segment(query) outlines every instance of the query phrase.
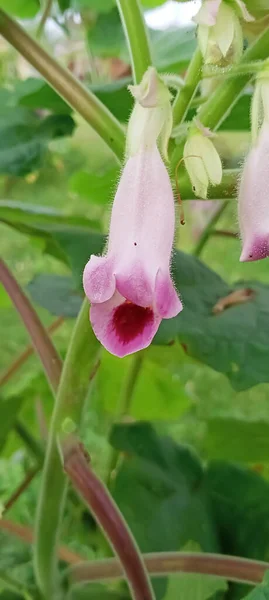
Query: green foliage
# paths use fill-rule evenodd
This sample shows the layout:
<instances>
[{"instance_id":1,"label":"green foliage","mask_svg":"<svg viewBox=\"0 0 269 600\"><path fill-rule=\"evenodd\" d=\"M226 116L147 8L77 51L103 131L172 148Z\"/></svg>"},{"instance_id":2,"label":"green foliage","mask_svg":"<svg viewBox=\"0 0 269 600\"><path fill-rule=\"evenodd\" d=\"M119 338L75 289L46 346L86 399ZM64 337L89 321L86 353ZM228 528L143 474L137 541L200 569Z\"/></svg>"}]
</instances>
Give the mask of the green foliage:
<instances>
[{"instance_id":1,"label":"green foliage","mask_svg":"<svg viewBox=\"0 0 269 600\"><path fill-rule=\"evenodd\" d=\"M28 19L33 18L40 9L40 5L39 0L0 0L0 8L2 8L11 14L17 17L24 19Z\"/></svg>"},{"instance_id":2,"label":"green foliage","mask_svg":"<svg viewBox=\"0 0 269 600\"><path fill-rule=\"evenodd\" d=\"M82 305L82 295L74 288L74 284L71 278L57 275L47 275L43 274L35 277L27 286L28 291L33 301L45 308L52 314L65 317L76 317Z\"/></svg>"},{"instance_id":3,"label":"green foliage","mask_svg":"<svg viewBox=\"0 0 269 600\"><path fill-rule=\"evenodd\" d=\"M207 420L207 431L205 439L205 451L208 458L231 460L244 463L267 462L269 459L269 423L262 420L251 421L229 418L215 418Z\"/></svg>"}]
</instances>

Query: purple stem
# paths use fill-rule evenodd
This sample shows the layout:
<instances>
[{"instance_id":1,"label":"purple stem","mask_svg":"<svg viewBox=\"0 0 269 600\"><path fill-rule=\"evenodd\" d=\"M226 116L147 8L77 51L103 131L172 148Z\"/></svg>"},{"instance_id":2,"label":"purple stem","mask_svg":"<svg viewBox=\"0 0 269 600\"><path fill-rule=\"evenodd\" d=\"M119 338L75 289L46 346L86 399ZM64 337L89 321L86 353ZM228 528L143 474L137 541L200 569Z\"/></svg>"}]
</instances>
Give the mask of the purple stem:
<instances>
[{"instance_id":1,"label":"purple stem","mask_svg":"<svg viewBox=\"0 0 269 600\"><path fill-rule=\"evenodd\" d=\"M133 600L154 600L154 594L147 574L142 556L130 531L124 519L105 486L95 474L90 466L88 458L82 445L72 437L63 443L64 463L64 468L71 481L92 512L118 557L127 580Z\"/></svg>"},{"instance_id":2,"label":"purple stem","mask_svg":"<svg viewBox=\"0 0 269 600\"><path fill-rule=\"evenodd\" d=\"M48 380L54 392L57 390L60 378L62 366L62 362L46 330L42 324L37 314L26 295L8 268L4 261L0 260L0 279L26 327L36 351L39 356L44 368Z\"/></svg>"}]
</instances>

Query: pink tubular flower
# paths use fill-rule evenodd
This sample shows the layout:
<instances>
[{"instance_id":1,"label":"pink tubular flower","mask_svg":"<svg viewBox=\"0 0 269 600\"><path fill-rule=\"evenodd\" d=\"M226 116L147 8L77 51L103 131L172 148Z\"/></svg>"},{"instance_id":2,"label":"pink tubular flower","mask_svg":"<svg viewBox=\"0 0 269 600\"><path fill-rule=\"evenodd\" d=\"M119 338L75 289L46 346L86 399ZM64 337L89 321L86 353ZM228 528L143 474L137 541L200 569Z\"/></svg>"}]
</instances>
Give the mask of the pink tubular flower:
<instances>
[{"instance_id":1,"label":"pink tubular flower","mask_svg":"<svg viewBox=\"0 0 269 600\"><path fill-rule=\"evenodd\" d=\"M92 256L85 267L83 281L85 292L91 303L90 318L95 335L107 350L120 357L130 354L148 346L156 333L162 319L176 316L182 309L182 304L174 288L170 273L170 261L174 234L175 218L173 194L168 174L155 143L151 148L145 148L128 159L122 173L112 210L107 252L103 257Z\"/></svg>"},{"instance_id":2,"label":"pink tubular flower","mask_svg":"<svg viewBox=\"0 0 269 600\"><path fill-rule=\"evenodd\" d=\"M238 207L239 215L239 222L242 241L243 246L240 258L240 262L260 260L269 256L269 172L268 168L269 162L269 122L265 120L259 132L255 146L251 150L246 159L240 184Z\"/></svg>"}]
</instances>

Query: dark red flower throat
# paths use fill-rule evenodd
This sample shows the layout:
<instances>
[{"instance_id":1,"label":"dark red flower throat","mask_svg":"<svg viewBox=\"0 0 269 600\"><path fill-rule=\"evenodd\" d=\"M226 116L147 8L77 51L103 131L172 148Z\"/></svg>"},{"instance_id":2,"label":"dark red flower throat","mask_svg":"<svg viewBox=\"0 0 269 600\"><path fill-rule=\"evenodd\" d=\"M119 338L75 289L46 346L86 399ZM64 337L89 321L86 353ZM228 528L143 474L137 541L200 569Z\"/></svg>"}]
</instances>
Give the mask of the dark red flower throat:
<instances>
[{"instance_id":1,"label":"dark red flower throat","mask_svg":"<svg viewBox=\"0 0 269 600\"><path fill-rule=\"evenodd\" d=\"M146 325L152 323L154 316L152 308L139 306L127 300L115 309L113 316L113 328L121 342L125 345L142 333Z\"/></svg>"}]
</instances>

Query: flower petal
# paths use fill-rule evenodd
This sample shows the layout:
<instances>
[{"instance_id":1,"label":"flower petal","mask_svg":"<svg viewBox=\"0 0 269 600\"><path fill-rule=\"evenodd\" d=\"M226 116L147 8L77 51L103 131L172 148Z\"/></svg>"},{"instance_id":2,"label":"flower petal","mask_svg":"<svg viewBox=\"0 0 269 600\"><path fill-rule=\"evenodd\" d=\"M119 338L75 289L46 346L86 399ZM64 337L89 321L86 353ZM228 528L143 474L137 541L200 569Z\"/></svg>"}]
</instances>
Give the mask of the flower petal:
<instances>
[{"instance_id":1,"label":"flower petal","mask_svg":"<svg viewBox=\"0 0 269 600\"><path fill-rule=\"evenodd\" d=\"M119 293L125 298L135 304L145 307L153 304L153 287L150 280L145 273L141 264L138 261L137 263L129 264L118 273L116 271L116 287ZM151 280L154 281L154 275Z\"/></svg>"},{"instance_id":2,"label":"flower petal","mask_svg":"<svg viewBox=\"0 0 269 600\"><path fill-rule=\"evenodd\" d=\"M84 290L91 303L101 303L110 299L114 294L116 282L113 272L112 260L106 256L102 257L98 257L93 254L85 267L83 275L83 284Z\"/></svg>"},{"instance_id":3,"label":"flower petal","mask_svg":"<svg viewBox=\"0 0 269 600\"><path fill-rule=\"evenodd\" d=\"M147 347L151 342L158 329L161 321L161 317L155 313L151 307L142 307L127 301L117 291L112 298L106 302L99 304L92 304L90 311L90 318L94 332L97 338L107 350L118 357L122 357Z\"/></svg>"},{"instance_id":4,"label":"flower petal","mask_svg":"<svg viewBox=\"0 0 269 600\"><path fill-rule=\"evenodd\" d=\"M169 272L165 273L159 268L156 278L155 287L155 301L156 309L159 315L163 318L171 318L176 316L183 308L182 304L175 289L170 276Z\"/></svg>"},{"instance_id":5,"label":"flower petal","mask_svg":"<svg viewBox=\"0 0 269 600\"><path fill-rule=\"evenodd\" d=\"M268 234L263 236L254 236L251 244L246 245L246 244L243 245L242 252L240 258L240 262L249 262L263 259L269 257L269 231Z\"/></svg>"},{"instance_id":6,"label":"flower petal","mask_svg":"<svg viewBox=\"0 0 269 600\"><path fill-rule=\"evenodd\" d=\"M210 26L215 25L218 13L220 6L222 0L204 0L201 7L198 12L193 18L193 21L199 24Z\"/></svg>"}]
</instances>

